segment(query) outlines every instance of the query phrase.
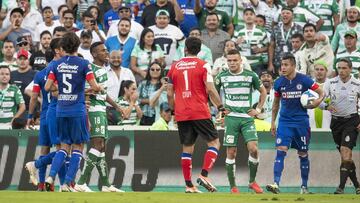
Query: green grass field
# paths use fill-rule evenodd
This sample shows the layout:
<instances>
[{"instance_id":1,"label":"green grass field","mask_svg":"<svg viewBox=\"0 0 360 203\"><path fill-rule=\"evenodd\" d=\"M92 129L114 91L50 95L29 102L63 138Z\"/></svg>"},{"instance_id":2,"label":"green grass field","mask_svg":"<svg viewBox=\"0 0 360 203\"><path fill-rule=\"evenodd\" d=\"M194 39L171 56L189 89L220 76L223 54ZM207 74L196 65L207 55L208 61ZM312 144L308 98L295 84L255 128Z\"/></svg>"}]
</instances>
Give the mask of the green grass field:
<instances>
[{"instance_id":1,"label":"green grass field","mask_svg":"<svg viewBox=\"0 0 360 203\"><path fill-rule=\"evenodd\" d=\"M190 194L171 192L141 192L113 193L57 193L59 192L51 193L30 192L10 191L0 191L0 202L5 203L41 203L39 202L56 203L64 202L69 203L87 203L110 202L112 203L117 202L128 203L132 202L136 203L140 203L144 202L149 203L223 203L227 202L234 203L240 202L247 203L289 203L291 202L302 203L359 203L360 196L351 194L343 195L321 194L302 195L296 194L282 194L278 195L266 194L259 195L246 193L237 195L233 195L228 193L214 193L194 194Z\"/></svg>"}]
</instances>

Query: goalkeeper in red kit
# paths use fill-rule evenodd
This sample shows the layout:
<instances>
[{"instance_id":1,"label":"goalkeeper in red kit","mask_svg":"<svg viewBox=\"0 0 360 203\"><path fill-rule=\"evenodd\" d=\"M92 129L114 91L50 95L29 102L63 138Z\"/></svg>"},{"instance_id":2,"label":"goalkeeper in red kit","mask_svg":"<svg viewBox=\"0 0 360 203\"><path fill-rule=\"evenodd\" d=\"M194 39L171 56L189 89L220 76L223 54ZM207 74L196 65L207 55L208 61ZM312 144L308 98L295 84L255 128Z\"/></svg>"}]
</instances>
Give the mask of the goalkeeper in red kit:
<instances>
[{"instance_id":1,"label":"goalkeeper in red kit","mask_svg":"<svg viewBox=\"0 0 360 203\"><path fill-rule=\"evenodd\" d=\"M197 55L201 48L201 40L190 36L185 42L185 52L186 56L178 61L173 63L168 74L169 81L168 92L168 99L170 106L174 108L175 112L175 118L177 122L180 139L182 146L181 164L186 186L185 193L202 193L193 184L191 180L192 160L192 156L194 149L194 143L199 135L207 142L208 148L205 154L201 173L196 182L211 192L215 192L217 189L210 181L208 177L209 172L213 166L218 156L218 152L220 145L218 134L211 119L208 103L208 95L214 105L218 108L219 112L224 112L225 110L213 83L210 64L198 58Z\"/></svg>"}]
</instances>

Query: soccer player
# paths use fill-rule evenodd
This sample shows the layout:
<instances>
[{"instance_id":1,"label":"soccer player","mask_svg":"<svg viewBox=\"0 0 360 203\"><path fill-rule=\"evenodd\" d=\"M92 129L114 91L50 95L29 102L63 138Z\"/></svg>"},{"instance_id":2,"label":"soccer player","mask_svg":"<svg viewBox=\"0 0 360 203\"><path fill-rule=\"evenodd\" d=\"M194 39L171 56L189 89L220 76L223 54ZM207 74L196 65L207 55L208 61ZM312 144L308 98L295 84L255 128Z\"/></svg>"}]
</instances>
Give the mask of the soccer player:
<instances>
[{"instance_id":1,"label":"soccer player","mask_svg":"<svg viewBox=\"0 0 360 203\"><path fill-rule=\"evenodd\" d=\"M241 64L242 64L240 52L234 49L229 51L226 56L229 70L222 72L216 77L215 82L216 88L219 92L222 87L225 95L225 108L229 111L225 118L225 133L223 145L227 147L226 169L230 185L231 193L239 193L238 189L235 182L235 163L237 151L237 145L240 134L244 137L245 143L249 152L248 165L250 173L249 188L253 190L257 193L263 193L263 190L255 181L259 161L257 144L258 138L254 122L254 117L261 113L267 94L268 93L255 72L247 70L243 70ZM251 108L253 88L260 91L260 100L255 110Z\"/></svg>"},{"instance_id":2,"label":"soccer player","mask_svg":"<svg viewBox=\"0 0 360 203\"><path fill-rule=\"evenodd\" d=\"M106 84L108 80L107 73L105 66L109 59L109 54L103 42L96 42L91 45L90 50L91 54L94 59L93 63L91 64L91 68L94 74L97 83L103 86L105 90L103 92L96 94L91 93L90 98L90 106L88 111L88 115L90 123L90 147L81 176L74 188L80 192L92 192L92 190L88 187L86 183L90 178L93 168L96 167L99 173L102 186L102 192L125 192L118 189L109 183L108 173L108 169L105 158L105 142L108 137L108 126L106 112L106 101L121 113L120 107L106 94Z\"/></svg>"},{"instance_id":3,"label":"soccer player","mask_svg":"<svg viewBox=\"0 0 360 203\"><path fill-rule=\"evenodd\" d=\"M346 182L348 178L352 181L356 191L356 194L360 194L360 186L356 174L356 167L354 162L352 159L352 150L356 145L356 141L358 136L358 132L360 128L360 120L357 107L360 91L360 82L351 75L352 69L352 61L348 58L341 58L337 64L337 69L339 74L337 77L327 80L324 85L325 96L331 99L330 105L326 109L330 111L332 115L330 127L335 144L336 144L341 156L340 175L340 183L334 194L343 194Z\"/></svg>"},{"instance_id":4,"label":"soccer player","mask_svg":"<svg viewBox=\"0 0 360 203\"><path fill-rule=\"evenodd\" d=\"M90 66L89 62L77 56L76 52L80 44L80 40L75 33L66 33L63 37L60 42L61 47L64 52L66 54L52 65L45 87L45 91L50 91L58 90L58 101L56 109L56 113L59 137L61 144L61 148L54 157L49 175L45 182L46 188L51 187L53 184L55 176L62 166L64 161L71 149L72 152L68 169L65 178L62 190L71 192L75 191L70 185L74 179L80 163L82 155L83 146L89 139L89 134L86 125L85 89L85 79L89 83L91 88L96 92L102 91L104 89L97 84ZM53 84L56 80L58 84L58 88Z\"/></svg>"},{"instance_id":5,"label":"soccer player","mask_svg":"<svg viewBox=\"0 0 360 203\"><path fill-rule=\"evenodd\" d=\"M276 194L280 192L279 187L281 176L284 166L284 160L288 150L291 147L296 149L299 155L301 176L302 181L300 194L304 194L309 193L307 185L310 167L310 165L307 153L310 139L310 131L309 118L306 109L301 105L300 98L303 92L307 91L309 89L313 90L319 94L319 98L313 101L309 108L315 108L320 104L324 96L323 92L317 83L316 83L307 76L296 72L296 64L295 57L291 54L286 54L282 57L280 72L281 70L281 75L274 83L275 96L273 104L272 115L271 130L273 136L276 136L276 151L277 149L274 165L274 183L266 186L267 190ZM281 106L278 127L276 130L276 118L278 114L280 101L281 101Z\"/></svg>"},{"instance_id":6,"label":"soccer player","mask_svg":"<svg viewBox=\"0 0 360 203\"><path fill-rule=\"evenodd\" d=\"M201 40L190 36L185 42L185 50L186 56L175 63L173 63L168 74L170 84L168 88L168 101L171 107L175 107L175 117L178 125L180 140L182 147L181 164L186 186L185 193L201 193L193 184L191 180L192 160L192 156L194 149L194 143L199 135L206 140L208 148L205 154L204 160L201 173L197 180L198 184L204 187L210 192L214 192L218 189L210 183L208 175L217 158L220 145L218 135L213 123L212 123L208 105L208 95L214 105L221 111L225 111L218 94L213 83L213 79L210 66L207 62L200 60L197 55L201 49Z\"/></svg>"}]
</instances>

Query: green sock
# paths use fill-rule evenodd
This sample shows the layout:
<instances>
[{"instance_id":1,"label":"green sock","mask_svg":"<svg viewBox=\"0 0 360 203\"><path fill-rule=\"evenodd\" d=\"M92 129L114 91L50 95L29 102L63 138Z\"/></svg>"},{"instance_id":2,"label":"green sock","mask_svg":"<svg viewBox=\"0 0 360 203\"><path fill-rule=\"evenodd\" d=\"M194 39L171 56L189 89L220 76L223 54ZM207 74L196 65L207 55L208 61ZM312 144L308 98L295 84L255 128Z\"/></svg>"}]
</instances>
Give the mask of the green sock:
<instances>
[{"instance_id":1,"label":"green sock","mask_svg":"<svg viewBox=\"0 0 360 203\"><path fill-rule=\"evenodd\" d=\"M105 158L105 154L103 151L100 156L96 165L96 167L99 173L100 178L102 185L106 186L110 186L109 179L109 174L107 164Z\"/></svg>"},{"instance_id":2,"label":"green sock","mask_svg":"<svg viewBox=\"0 0 360 203\"><path fill-rule=\"evenodd\" d=\"M91 148L89 152L85 161L81 176L78 181L77 184L83 185L81 184L87 183L90 178L91 174L92 171L97 162L98 158L98 157L100 154L100 152L95 149Z\"/></svg>"},{"instance_id":3,"label":"green sock","mask_svg":"<svg viewBox=\"0 0 360 203\"><path fill-rule=\"evenodd\" d=\"M249 156L248 165L250 173L249 183L251 183L255 181L255 177L256 177L257 170L259 163L258 159L252 158L254 157Z\"/></svg>"},{"instance_id":4,"label":"green sock","mask_svg":"<svg viewBox=\"0 0 360 203\"><path fill-rule=\"evenodd\" d=\"M226 166L227 174L231 189L232 188L236 186L235 179L235 172L236 170L235 159L231 160L232 159L226 159Z\"/></svg>"}]
</instances>

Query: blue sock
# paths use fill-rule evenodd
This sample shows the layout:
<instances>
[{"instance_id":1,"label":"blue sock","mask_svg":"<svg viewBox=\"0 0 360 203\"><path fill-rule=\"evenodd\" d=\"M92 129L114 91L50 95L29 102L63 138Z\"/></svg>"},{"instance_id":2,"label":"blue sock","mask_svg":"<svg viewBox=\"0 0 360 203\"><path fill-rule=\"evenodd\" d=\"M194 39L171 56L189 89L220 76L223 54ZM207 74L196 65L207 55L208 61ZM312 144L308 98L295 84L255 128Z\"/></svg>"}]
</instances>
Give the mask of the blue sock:
<instances>
[{"instance_id":1,"label":"blue sock","mask_svg":"<svg viewBox=\"0 0 360 203\"><path fill-rule=\"evenodd\" d=\"M306 157L303 157L299 156L300 160L300 167L302 183L301 187L302 186L303 186L307 187L307 184L309 175L310 167L310 163L308 158L308 154Z\"/></svg>"},{"instance_id":2,"label":"blue sock","mask_svg":"<svg viewBox=\"0 0 360 203\"><path fill-rule=\"evenodd\" d=\"M52 162L50 171L49 176L53 178L54 179L56 175L62 166L67 155L67 152L65 150L61 149L62 150L57 151L55 156L54 157Z\"/></svg>"},{"instance_id":3,"label":"blue sock","mask_svg":"<svg viewBox=\"0 0 360 203\"><path fill-rule=\"evenodd\" d=\"M67 171L70 158L68 155L65 159L65 161L59 171L58 174L60 185L63 185L65 181L65 178Z\"/></svg>"},{"instance_id":4,"label":"blue sock","mask_svg":"<svg viewBox=\"0 0 360 203\"><path fill-rule=\"evenodd\" d=\"M40 169L38 170L39 180L40 183L44 183L45 181L45 179L47 166L46 164L45 166L43 166L37 169ZM42 160L46 155L41 155L38 160ZM36 164L36 161L35 162Z\"/></svg>"},{"instance_id":5,"label":"blue sock","mask_svg":"<svg viewBox=\"0 0 360 203\"><path fill-rule=\"evenodd\" d=\"M53 157L55 156L56 152L56 151L52 152L51 152L46 155L40 156L35 162L35 167L39 169L42 167L46 166L52 163Z\"/></svg>"},{"instance_id":6,"label":"blue sock","mask_svg":"<svg viewBox=\"0 0 360 203\"><path fill-rule=\"evenodd\" d=\"M69 165L68 170L65 177L65 183L68 184L69 184L74 181L74 179L79 168L81 159L82 159L82 152L81 152L77 150L73 150L72 153L70 160L70 164Z\"/></svg>"},{"instance_id":7,"label":"blue sock","mask_svg":"<svg viewBox=\"0 0 360 203\"><path fill-rule=\"evenodd\" d=\"M277 150L277 152L274 164L274 182L278 184L279 185L282 173L284 166L284 159L286 155L286 152L284 151Z\"/></svg>"}]
</instances>

